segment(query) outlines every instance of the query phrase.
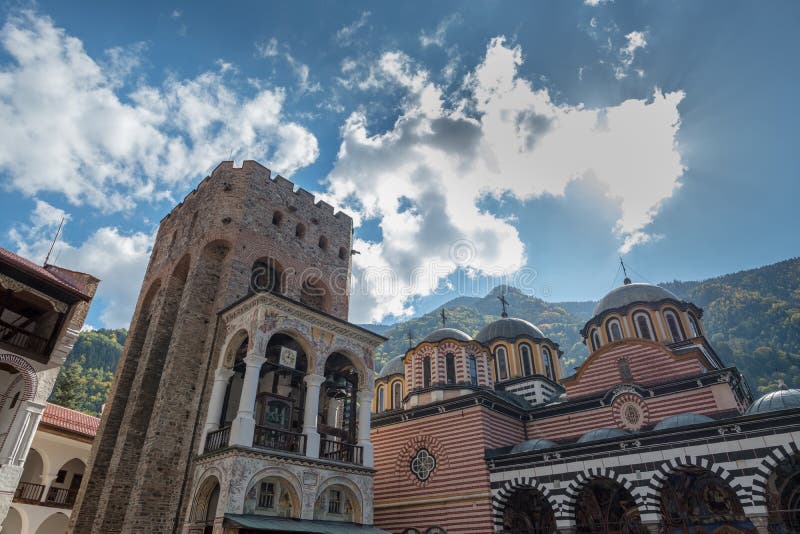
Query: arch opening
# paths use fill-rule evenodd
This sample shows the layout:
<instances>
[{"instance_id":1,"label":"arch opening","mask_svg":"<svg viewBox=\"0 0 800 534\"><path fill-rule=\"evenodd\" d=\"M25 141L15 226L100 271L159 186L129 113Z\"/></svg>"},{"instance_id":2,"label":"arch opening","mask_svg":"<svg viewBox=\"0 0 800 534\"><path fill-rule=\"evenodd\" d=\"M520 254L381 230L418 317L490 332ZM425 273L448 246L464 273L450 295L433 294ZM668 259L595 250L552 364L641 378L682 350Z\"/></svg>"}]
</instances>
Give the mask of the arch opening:
<instances>
[{"instance_id":1,"label":"arch opening","mask_svg":"<svg viewBox=\"0 0 800 534\"><path fill-rule=\"evenodd\" d=\"M191 521L194 525L204 527L203 534L212 534L213 530L213 526L219 502L220 490L220 486L219 481L216 476L210 476L201 484L196 494L191 515Z\"/></svg>"},{"instance_id":2,"label":"arch opening","mask_svg":"<svg viewBox=\"0 0 800 534\"><path fill-rule=\"evenodd\" d=\"M544 495L538 490L531 488L518 488L509 498L503 513L503 534L554 534L556 530L555 516L552 507Z\"/></svg>"},{"instance_id":3,"label":"arch opening","mask_svg":"<svg viewBox=\"0 0 800 534\"><path fill-rule=\"evenodd\" d=\"M342 484L332 484L321 491L316 500L314 511L314 520L323 520L360 523L362 515L361 512L361 504L355 493L349 488Z\"/></svg>"},{"instance_id":4,"label":"arch opening","mask_svg":"<svg viewBox=\"0 0 800 534\"><path fill-rule=\"evenodd\" d=\"M769 532L800 532L800 455L796 454L785 459L776 466L767 481L766 493L769 516Z\"/></svg>"},{"instance_id":5,"label":"arch opening","mask_svg":"<svg viewBox=\"0 0 800 534\"><path fill-rule=\"evenodd\" d=\"M731 527L742 533L757 532L745 515L743 509L735 493L725 481L712 471L698 466L684 466L670 473L662 486L660 508L662 530L666 532L692 532L696 530L711 531L724 527Z\"/></svg>"},{"instance_id":6,"label":"arch opening","mask_svg":"<svg viewBox=\"0 0 800 534\"><path fill-rule=\"evenodd\" d=\"M641 523L639 511L634 498L628 490L621 484L614 480L606 478L595 478L586 483L578 494L576 501L575 515L578 532L598 534L646 534L647 530Z\"/></svg>"},{"instance_id":7,"label":"arch opening","mask_svg":"<svg viewBox=\"0 0 800 534\"><path fill-rule=\"evenodd\" d=\"M301 502L296 490L290 481L280 476L267 476L258 479L249 489L245 496L244 509L244 514L250 514L294 518L300 518Z\"/></svg>"},{"instance_id":8,"label":"arch opening","mask_svg":"<svg viewBox=\"0 0 800 534\"><path fill-rule=\"evenodd\" d=\"M321 458L353 463L362 463L360 447L356 446L358 431L358 409L369 409L368 405L360 408L357 404L357 394L359 382L359 371L350 359L342 353L334 352L326 359L324 371L325 380L320 389L320 395L318 419L318 430L321 436L320 453Z\"/></svg>"}]
</instances>

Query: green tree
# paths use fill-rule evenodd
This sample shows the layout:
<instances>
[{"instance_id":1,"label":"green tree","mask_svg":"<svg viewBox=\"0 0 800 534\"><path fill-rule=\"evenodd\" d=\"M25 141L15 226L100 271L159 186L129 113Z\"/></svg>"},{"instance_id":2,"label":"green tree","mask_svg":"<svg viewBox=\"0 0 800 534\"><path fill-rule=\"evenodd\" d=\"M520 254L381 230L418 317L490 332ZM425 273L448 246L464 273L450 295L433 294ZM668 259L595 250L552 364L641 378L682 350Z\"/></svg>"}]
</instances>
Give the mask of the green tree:
<instances>
[{"instance_id":1,"label":"green tree","mask_svg":"<svg viewBox=\"0 0 800 534\"><path fill-rule=\"evenodd\" d=\"M63 367L57 378L56 383L49 399L52 403L76 410L84 410L83 404L86 397L86 380L82 363L84 361L82 357L79 361L71 363Z\"/></svg>"}]
</instances>

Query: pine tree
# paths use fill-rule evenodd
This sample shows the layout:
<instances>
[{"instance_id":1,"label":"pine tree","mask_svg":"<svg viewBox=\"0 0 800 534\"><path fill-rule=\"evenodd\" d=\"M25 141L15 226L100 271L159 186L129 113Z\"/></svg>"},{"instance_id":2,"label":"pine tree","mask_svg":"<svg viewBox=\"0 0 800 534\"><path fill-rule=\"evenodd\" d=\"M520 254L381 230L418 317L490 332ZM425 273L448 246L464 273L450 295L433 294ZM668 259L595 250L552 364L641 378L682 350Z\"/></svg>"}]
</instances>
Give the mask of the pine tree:
<instances>
[{"instance_id":1,"label":"pine tree","mask_svg":"<svg viewBox=\"0 0 800 534\"><path fill-rule=\"evenodd\" d=\"M63 367L57 379L49 400L51 402L75 410L83 410L86 396L86 381L82 364L85 358L81 357L80 360L69 364Z\"/></svg>"}]
</instances>

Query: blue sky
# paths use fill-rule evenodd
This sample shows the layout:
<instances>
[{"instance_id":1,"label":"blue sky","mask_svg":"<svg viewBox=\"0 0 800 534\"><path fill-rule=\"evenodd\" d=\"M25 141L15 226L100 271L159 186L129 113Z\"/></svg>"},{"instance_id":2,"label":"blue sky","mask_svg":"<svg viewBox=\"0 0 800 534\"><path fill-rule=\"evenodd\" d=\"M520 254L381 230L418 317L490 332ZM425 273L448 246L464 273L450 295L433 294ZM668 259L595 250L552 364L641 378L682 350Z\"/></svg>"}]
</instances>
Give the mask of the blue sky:
<instances>
[{"instance_id":1,"label":"blue sky","mask_svg":"<svg viewBox=\"0 0 800 534\"><path fill-rule=\"evenodd\" d=\"M547 300L594 300L619 283L617 257L622 253L640 281L697 279L774 262L800 254L797 232L800 174L797 147L800 5L795 2L637 2L576 0L559 2L397 2L393 3L265 2L6 2L0 12L0 179L3 187L1 245L41 261L63 214L67 222L53 258L60 264L96 274L104 281L88 321L93 326L127 326L158 220L222 159L256 159L353 214L358 222L351 320L384 322L426 311L460 294L479 294L505 280ZM393 272L391 288L375 283L377 273Z\"/></svg>"}]
</instances>

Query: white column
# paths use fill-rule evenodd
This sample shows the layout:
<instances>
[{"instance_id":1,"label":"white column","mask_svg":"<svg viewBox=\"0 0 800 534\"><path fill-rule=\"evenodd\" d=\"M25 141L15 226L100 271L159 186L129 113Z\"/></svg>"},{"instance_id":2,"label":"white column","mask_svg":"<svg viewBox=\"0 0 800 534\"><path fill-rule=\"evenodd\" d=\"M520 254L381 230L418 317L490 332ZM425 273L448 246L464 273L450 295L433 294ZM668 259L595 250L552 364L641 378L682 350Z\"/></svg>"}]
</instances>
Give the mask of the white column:
<instances>
[{"instance_id":1,"label":"white column","mask_svg":"<svg viewBox=\"0 0 800 534\"><path fill-rule=\"evenodd\" d=\"M208 433L219 429L219 423L225 395L230 378L234 375L234 370L226 368L218 368L215 372L215 378L210 398L204 431L199 446L198 452L202 454Z\"/></svg>"},{"instance_id":2,"label":"white column","mask_svg":"<svg viewBox=\"0 0 800 534\"><path fill-rule=\"evenodd\" d=\"M309 374L304 377L304 381L306 385L306 393L303 429L306 439L306 455L313 458L319 458L320 441L320 437L317 431L317 424L319 407L320 387L325 380L325 376L314 374Z\"/></svg>"},{"instance_id":3,"label":"white column","mask_svg":"<svg viewBox=\"0 0 800 534\"><path fill-rule=\"evenodd\" d=\"M0 464L10 463L14 465L23 466L43 412L46 405L31 401L23 401L20 405L7 435L3 452L0 455Z\"/></svg>"},{"instance_id":4,"label":"white column","mask_svg":"<svg viewBox=\"0 0 800 534\"><path fill-rule=\"evenodd\" d=\"M253 414L258 387L260 370L266 358L255 353L253 353L244 358L246 369L237 415L232 424L230 440L230 444L243 446L252 447L255 427L255 423Z\"/></svg>"},{"instance_id":5,"label":"white column","mask_svg":"<svg viewBox=\"0 0 800 534\"><path fill-rule=\"evenodd\" d=\"M358 413L358 445L362 447L363 451L363 465L366 467L374 467L373 452L373 446L370 439L371 402L374 394L372 389L363 389L358 392L358 400L359 404Z\"/></svg>"}]
</instances>

